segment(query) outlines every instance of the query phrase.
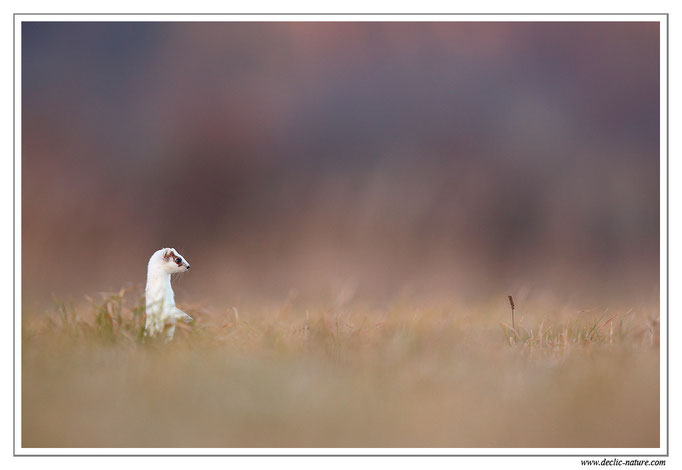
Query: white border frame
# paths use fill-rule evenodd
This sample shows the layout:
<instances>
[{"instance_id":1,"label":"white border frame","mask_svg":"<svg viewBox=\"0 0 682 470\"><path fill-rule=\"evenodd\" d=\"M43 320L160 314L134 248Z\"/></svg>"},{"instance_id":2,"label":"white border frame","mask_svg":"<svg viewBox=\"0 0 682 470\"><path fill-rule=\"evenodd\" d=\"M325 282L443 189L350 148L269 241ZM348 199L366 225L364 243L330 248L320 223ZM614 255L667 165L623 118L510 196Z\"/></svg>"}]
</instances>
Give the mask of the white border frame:
<instances>
[{"instance_id":1,"label":"white border frame","mask_svg":"<svg viewBox=\"0 0 682 470\"><path fill-rule=\"evenodd\" d=\"M16 13L14 17L14 283L14 435L13 451L15 456L104 456L173 456L186 455L256 456L260 455L299 456L333 455L338 456L388 455L395 456L415 455L428 456L567 456L596 457L619 456L624 458L643 457L667 457L669 453L669 363L668 325L669 317L668 278L668 141L669 137L668 108L668 14L662 14L513 14L264 14L227 14L223 15L187 14L27 14ZM160 21L164 22L245 21L278 22L298 21L307 22L368 22L381 21L400 22L411 21L468 22L638 22L645 21L658 22L660 26L660 253L660 310L661 314L660 331L660 448L378 448L25 448L21 445L21 228L21 25L24 21L59 22L63 21L126 22Z\"/></svg>"}]
</instances>

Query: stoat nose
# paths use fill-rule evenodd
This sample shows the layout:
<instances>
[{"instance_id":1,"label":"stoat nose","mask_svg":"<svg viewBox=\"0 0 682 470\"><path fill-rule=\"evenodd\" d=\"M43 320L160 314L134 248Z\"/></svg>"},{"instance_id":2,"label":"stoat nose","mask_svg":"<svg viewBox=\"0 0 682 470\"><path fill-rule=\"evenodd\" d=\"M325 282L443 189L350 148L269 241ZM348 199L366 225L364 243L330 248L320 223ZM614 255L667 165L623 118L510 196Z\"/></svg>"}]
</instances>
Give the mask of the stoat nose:
<instances>
[{"instance_id":1,"label":"stoat nose","mask_svg":"<svg viewBox=\"0 0 682 470\"><path fill-rule=\"evenodd\" d=\"M190 265L188 263L187 267L188 271L190 269Z\"/></svg>"}]
</instances>

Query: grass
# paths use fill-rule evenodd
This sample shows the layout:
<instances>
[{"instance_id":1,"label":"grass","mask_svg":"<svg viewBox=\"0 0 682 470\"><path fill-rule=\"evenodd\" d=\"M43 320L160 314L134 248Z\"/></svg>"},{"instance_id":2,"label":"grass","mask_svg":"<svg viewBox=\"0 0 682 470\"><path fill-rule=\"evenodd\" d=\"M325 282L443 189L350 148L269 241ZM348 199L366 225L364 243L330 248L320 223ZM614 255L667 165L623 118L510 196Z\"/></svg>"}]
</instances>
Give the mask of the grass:
<instances>
[{"instance_id":1,"label":"grass","mask_svg":"<svg viewBox=\"0 0 682 470\"><path fill-rule=\"evenodd\" d=\"M179 306L197 320L191 325L179 324L172 344L144 341L142 335L144 320L141 292L132 289L104 295L79 307L58 301L50 315L24 316L22 336L22 445L26 447L614 447L659 447L659 375L658 310L581 312L540 303L528 306L517 300L515 329L505 321L510 316L506 300L477 307L403 299L381 306L352 302L286 300L275 306L266 303L220 308Z\"/></svg>"}]
</instances>

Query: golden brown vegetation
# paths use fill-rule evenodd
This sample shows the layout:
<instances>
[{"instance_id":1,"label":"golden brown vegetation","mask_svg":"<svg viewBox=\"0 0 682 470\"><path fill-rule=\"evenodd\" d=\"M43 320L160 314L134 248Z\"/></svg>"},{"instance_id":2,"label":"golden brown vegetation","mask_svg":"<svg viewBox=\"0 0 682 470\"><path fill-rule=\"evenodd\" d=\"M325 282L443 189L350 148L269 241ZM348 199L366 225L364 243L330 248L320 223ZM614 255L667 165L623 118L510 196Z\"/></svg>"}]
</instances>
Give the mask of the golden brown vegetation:
<instances>
[{"instance_id":1,"label":"golden brown vegetation","mask_svg":"<svg viewBox=\"0 0 682 470\"><path fill-rule=\"evenodd\" d=\"M84 308L58 303L55 314L24 318L22 340L22 445L26 447L638 447L659 447L659 374L658 311L569 312L543 305L516 305L516 330L506 323L510 312L503 296L499 303L464 309L445 302L421 303L404 298L380 307L349 302L303 303L290 299L275 306L263 305L217 310L180 306L197 320L192 326L181 325L171 345L142 341L143 309L139 292L119 292Z\"/></svg>"}]
</instances>

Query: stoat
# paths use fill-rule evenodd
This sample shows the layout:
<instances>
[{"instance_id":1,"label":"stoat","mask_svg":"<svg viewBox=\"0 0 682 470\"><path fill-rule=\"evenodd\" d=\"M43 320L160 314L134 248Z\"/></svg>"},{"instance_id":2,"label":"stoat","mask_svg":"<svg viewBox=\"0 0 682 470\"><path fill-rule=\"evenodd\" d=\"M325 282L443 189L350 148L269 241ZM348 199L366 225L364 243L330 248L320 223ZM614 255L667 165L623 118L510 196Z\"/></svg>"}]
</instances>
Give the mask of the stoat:
<instances>
[{"instance_id":1,"label":"stoat","mask_svg":"<svg viewBox=\"0 0 682 470\"><path fill-rule=\"evenodd\" d=\"M166 341L170 341L173 337L175 329L175 322L179 319L188 322L192 321L191 317L176 307L170 278L172 274L184 272L190 268L190 264L173 248L162 248L154 253L151 257L148 264L147 279L145 291L146 303L146 313L145 336L153 337L165 332Z\"/></svg>"}]
</instances>

